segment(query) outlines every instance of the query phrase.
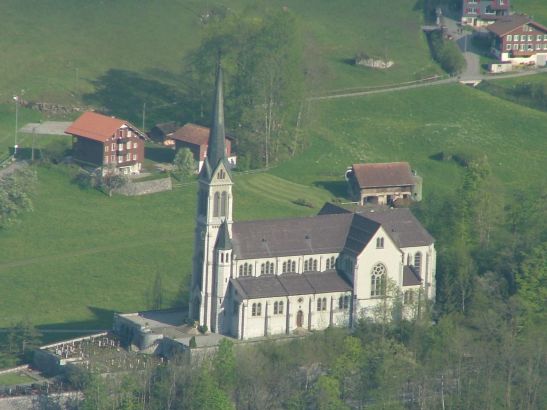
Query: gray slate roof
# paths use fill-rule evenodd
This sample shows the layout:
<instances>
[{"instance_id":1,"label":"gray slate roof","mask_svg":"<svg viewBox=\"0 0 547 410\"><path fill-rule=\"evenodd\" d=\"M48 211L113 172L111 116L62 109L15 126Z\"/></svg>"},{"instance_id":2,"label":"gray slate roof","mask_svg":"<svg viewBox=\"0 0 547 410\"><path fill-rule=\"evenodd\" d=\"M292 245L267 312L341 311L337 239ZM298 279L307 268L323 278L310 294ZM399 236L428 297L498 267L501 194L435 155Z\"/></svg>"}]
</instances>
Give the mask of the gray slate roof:
<instances>
[{"instance_id":1,"label":"gray slate roof","mask_svg":"<svg viewBox=\"0 0 547 410\"><path fill-rule=\"evenodd\" d=\"M420 285L421 283L421 279L419 276L412 267L408 266L404 266L403 269L403 286L411 286Z\"/></svg>"},{"instance_id":2,"label":"gray slate roof","mask_svg":"<svg viewBox=\"0 0 547 410\"><path fill-rule=\"evenodd\" d=\"M415 217L408 208L376 208L372 209L356 206L351 210L342 207L331 203L326 203L320 211L320 215L331 214L349 214L354 213L364 218L379 223L400 248L419 246L430 246L434 241L434 239Z\"/></svg>"},{"instance_id":3,"label":"gray slate roof","mask_svg":"<svg viewBox=\"0 0 547 410\"><path fill-rule=\"evenodd\" d=\"M246 299L251 299L290 296L321 293L344 292L351 291L351 286L334 270L322 272L311 272L300 274L264 275L256 277L242 277L230 280L233 287Z\"/></svg>"},{"instance_id":4,"label":"gray slate roof","mask_svg":"<svg viewBox=\"0 0 547 410\"><path fill-rule=\"evenodd\" d=\"M331 215L319 215L311 217L234 222L232 226L232 240L235 256L240 259L260 258L336 252L342 251L345 245L352 219L352 214L335 214Z\"/></svg>"},{"instance_id":5,"label":"gray slate roof","mask_svg":"<svg viewBox=\"0 0 547 410\"><path fill-rule=\"evenodd\" d=\"M434 242L434 238L427 231L415 217L408 208L392 208L379 212L377 211L360 214L367 218L374 220L383 226L385 230L400 248L419 246L429 246Z\"/></svg>"}]
</instances>

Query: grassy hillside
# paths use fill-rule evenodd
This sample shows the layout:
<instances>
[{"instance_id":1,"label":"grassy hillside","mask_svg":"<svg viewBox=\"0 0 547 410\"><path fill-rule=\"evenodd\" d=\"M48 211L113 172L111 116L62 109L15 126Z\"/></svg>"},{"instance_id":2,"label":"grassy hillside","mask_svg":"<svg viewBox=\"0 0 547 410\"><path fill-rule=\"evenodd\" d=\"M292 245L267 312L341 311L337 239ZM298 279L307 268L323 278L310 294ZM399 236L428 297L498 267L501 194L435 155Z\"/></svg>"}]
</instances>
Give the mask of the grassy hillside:
<instances>
[{"instance_id":1,"label":"grassy hillside","mask_svg":"<svg viewBox=\"0 0 547 410\"><path fill-rule=\"evenodd\" d=\"M113 310L127 311L146 308L146 291L151 289L157 273L161 274L168 306L176 300L181 286L185 290L191 269L196 192L194 185L171 192L142 197L129 198L117 196L110 198L96 191L81 190L71 182L65 167L40 168L37 190L34 195L34 212L27 214L18 225L0 233L0 276L4 285L0 287L0 327L25 319L37 324L61 324L71 322L73 327L109 326ZM235 192L236 197L235 216L239 220L252 218L310 214L318 211L293 204L293 199L304 198L318 206L330 198L326 192L288 182L271 175L256 174L237 176ZM280 195L272 199L272 185Z\"/></svg>"},{"instance_id":2,"label":"grassy hillside","mask_svg":"<svg viewBox=\"0 0 547 410\"><path fill-rule=\"evenodd\" d=\"M142 0L95 1L79 0L5 0L0 3L0 13L3 17L3 35L0 39L2 54L0 61L0 102L7 105L0 105L0 151L4 150L13 138L14 107L10 98L24 90L23 98L33 101L45 101L80 107L99 103L115 111L123 105L123 114L140 125L143 102L147 103L148 127L157 118L176 120L185 119L184 101L180 101L181 75L188 63L185 59L189 51L199 44L202 31L201 17L212 7L225 5L231 13L260 12L265 8L279 8L286 6L296 14L305 39L306 57L312 92L323 90L401 82L423 77L439 71L430 58L426 42L420 30L421 11L414 9L415 0L369 1L345 0L337 2L322 0L290 0L284 1L220 0L214 3L197 0L158 0L153 2ZM347 62L359 51L393 59L396 64L391 70L379 71L353 66Z\"/></svg>"},{"instance_id":3,"label":"grassy hillside","mask_svg":"<svg viewBox=\"0 0 547 410\"><path fill-rule=\"evenodd\" d=\"M547 25L547 8L544 0L512 0L511 3L513 10L520 13L524 13L532 16L535 20L544 25Z\"/></svg>"},{"instance_id":4,"label":"grassy hillside","mask_svg":"<svg viewBox=\"0 0 547 410\"><path fill-rule=\"evenodd\" d=\"M529 171L542 169L547 151L547 140L545 136L546 114L499 99L477 90L458 85L439 87L432 87L393 93L317 102L313 106L315 120L309 127L314 136L311 146L306 152L273 171L277 175L300 183L326 186L335 192L344 192L345 186L340 180L347 166L361 161L395 161L406 160L424 176L424 194L434 191L452 190L462 169L452 162L441 162L430 158L441 151L451 154L461 152L472 155L487 155L496 179L507 190L547 181L545 174Z\"/></svg>"}]
</instances>

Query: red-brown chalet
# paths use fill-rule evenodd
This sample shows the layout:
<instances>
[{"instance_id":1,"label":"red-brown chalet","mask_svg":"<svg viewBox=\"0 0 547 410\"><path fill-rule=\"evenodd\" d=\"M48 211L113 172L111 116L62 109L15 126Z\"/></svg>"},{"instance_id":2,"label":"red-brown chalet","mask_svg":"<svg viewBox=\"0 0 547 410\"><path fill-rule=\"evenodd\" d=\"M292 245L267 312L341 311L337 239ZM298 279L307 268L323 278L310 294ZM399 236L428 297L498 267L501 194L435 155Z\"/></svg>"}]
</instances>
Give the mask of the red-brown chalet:
<instances>
[{"instance_id":1,"label":"red-brown chalet","mask_svg":"<svg viewBox=\"0 0 547 410\"><path fill-rule=\"evenodd\" d=\"M96 165L103 168L103 175L110 171L126 174L139 174L144 157L144 133L127 121L93 112L85 112L64 131L73 136L73 151L74 159L81 162Z\"/></svg>"},{"instance_id":2,"label":"red-brown chalet","mask_svg":"<svg viewBox=\"0 0 547 410\"><path fill-rule=\"evenodd\" d=\"M181 148L189 148L198 164L198 172L200 171L206 156L210 133L210 129L202 126L191 123L188 123L180 128L169 137L174 140L177 150ZM234 166L236 165L237 157L232 152L232 137L226 136L225 140L226 152L226 156L230 165Z\"/></svg>"},{"instance_id":3,"label":"red-brown chalet","mask_svg":"<svg viewBox=\"0 0 547 410\"><path fill-rule=\"evenodd\" d=\"M547 27L541 25L525 15L512 15L500 19L495 23L487 27L493 38L492 52L503 62L510 62L514 64L534 64L540 66L545 66L547 61Z\"/></svg>"}]
</instances>

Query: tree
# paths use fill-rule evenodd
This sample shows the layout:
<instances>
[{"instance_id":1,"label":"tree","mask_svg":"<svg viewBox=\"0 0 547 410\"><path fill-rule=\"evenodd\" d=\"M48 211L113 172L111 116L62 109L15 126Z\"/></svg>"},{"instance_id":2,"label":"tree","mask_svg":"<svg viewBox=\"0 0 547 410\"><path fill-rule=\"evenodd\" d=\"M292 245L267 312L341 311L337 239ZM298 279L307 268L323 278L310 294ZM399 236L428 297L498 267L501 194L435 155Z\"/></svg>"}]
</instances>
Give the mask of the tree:
<instances>
[{"instance_id":1,"label":"tree","mask_svg":"<svg viewBox=\"0 0 547 410\"><path fill-rule=\"evenodd\" d=\"M535 247L525 258L522 264L516 279L518 287L518 296L525 310L525 318L529 321L539 323L541 320L545 326L546 313L545 302L547 299L547 242L543 242Z\"/></svg>"},{"instance_id":2,"label":"tree","mask_svg":"<svg viewBox=\"0 0 547 410\"><path fill-rule=\"evenodd\" d=\"M177 171L182 178L188 177L196 173L197 165L193 155L189 148L182 148L177 151L173 163Z\"/></svg>"},{"instance_id":3,"label":"tree","mask_svg":"<svg viewBox=\"0 0 547 410\"><path fill-rule=\"evenodd\" d=\"M236 383L236 366L235 356L233 350L233 342L228 339L222 339L219 345L217 353L215 355L213 363L214 370L214 374L220 387L228 393L231 393Z\"/></svg>"},{"instance_id":4,"label":"tree","mask_svg":"<svg viewBox=\"0 0 547 410\"><path fill-rule=\"evenodd\" d=\"M330 376L324 375L319 377L312 391L312 395L311 397L313 404L312 408L319 410L342 410L348 408L342 400L341 397L340 384L338 380Z\"/></svg>"},{"instance_id":5,"label":"tree","mask_svg":"<svg viewBox=\"0 0 547 410\"><path fill-rule=\"evenodd\" d=\"M119 189L128 183L129 179L125 175L117 173L114 166L109 166L104 176L103 177L101 185L103 189L107 192L111 198L113 191Z\"/></svg>"},{"instance_id":6,"label":"tree","mask_svg":"<svg viewBox=\"0 0 547 410\"><path fill-rule=\"evenodd\" d=\"M25 211L32 211L33 207L30 193L37 179L35 171L27 167L26 168L18 169L4 177L0 178L0 229L5 228L14 222L21 213Z\"/></svg>"},{"instance_id":7,"label":"tree","mask_svg":"<svg viewBox=\"0 0 547 410\"><path fill-rule=\"evenodd\" d=\"M193 102L195 108L193 116L202 121L209 115L204 109L210 104L210 96L203 90L212 90L212 73L220 52L225 75L226 115L226 123L235 126L239 156L251 162L251 166L268 165L284 156L293 155L300 145L299 134L295 130L301 107L303 92L302 48L295 18L289 11L267 12L260 16L229 14L206 24L204 38L198 49L189 57L190 69L186 74L187 80L188 100Z\"/></svg>"}]
</instances>

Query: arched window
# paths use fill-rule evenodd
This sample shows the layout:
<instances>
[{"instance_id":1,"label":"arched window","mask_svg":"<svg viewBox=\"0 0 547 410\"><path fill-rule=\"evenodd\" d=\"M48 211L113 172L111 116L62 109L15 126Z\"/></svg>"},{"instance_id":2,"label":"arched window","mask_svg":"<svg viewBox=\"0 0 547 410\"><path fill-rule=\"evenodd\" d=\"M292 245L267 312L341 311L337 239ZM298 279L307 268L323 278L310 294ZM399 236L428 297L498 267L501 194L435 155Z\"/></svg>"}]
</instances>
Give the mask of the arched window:
<instances>
[{"instance_id":1,"label":"arched window","mask_svg":"<svg viewBox=\"0 0 547 410\"><path fill-rule=\"evenodd\" d=\"M258 303L257 306L257 310L256 308L257 313L256 316L261 316L261 303Z\"/></svg>"},{"instance_id":2,"label":"arched window","mask_svg":"<svg viewBox=\"0 0 547 410\"><path fill-rule=\"evenodd\" d=\"M258 304L254 303L252 305L252 316L256 316L257 314L257 305Z\"/></svg>"},{"instance_id":3,"label":"arched window","mask_svg":"<svg viewBox=\"0 0 547 410\"><path fill-rule=\"evenodd\" d=\"M274 274L274 264L273 262L269 262L269 266L268 273L270 274ZM267 266L268 268L268 265Z\"/></svg>"},{"instance_id":4,"label":"arched window","mask_svg":"<svg viewBox=\"0 0 547 410\"><path fill-rule=\"evenodd\" d=\"M261 265L261 275L265 274L266 270L266 265L267 264L263 263Z\"/></svg>"},{"instance_id":5,"label":"arched window","mask_svg":"<svg viewBox=\"0 0 547 410\"><path fill-rule=\"evenodd\" d=\"M291 269L292 267L291 272L296 272L296 262L294 261L292 261L291 267Z\"/></svg>"},{"instance_id":6,"label":"arched window","mask_svg":"<svg viewBox=\"0 0 547 410\"><path fill-rule=\"evenodd\" d=\"M216 192L214 195L213 212L213 217L218 217L219 215L219 207L220 197L220 193Z\"/></svg>"},{"instance_id":7,"label":"arched window","mask_svg":"<svg viewBox=\"0 0 547 410\"><path fill-rule=\"evenodd\" d=\"M222 196L220 212L220 216L225 216L227 215L228 201L227 197L228 195L226 191L224 191L223 193L222 191Z\"/></svg>"},{"instance_id":8,"label":"arched window","mask_svg":"<svg viewBox=\"0 0 547 410\"><path fill-rule=\"evenodd\" d=\"M221 180L225 178L225 173L223 169L221 169L220 171L219 169L218 175L218 179L222 179Z\"/></svg>"},{"instance_id":9,"label":"arched window","mask_svg":"<svg viewBox=\"0 0 547 410\"><path fill-rule=\"evenodd\" d=\"M322 309L322 299L320 298L318 299L317 300L317 311L321 311Z\"/></svg>"},{"instance_id":10,"label":"arched window","mask_svg":"<svg viewBox=\"0 0 547 410\"><path fill-rule=\"evenodd\" d=\"M280 301L278 307L278 312L279 314L283 314L283 301Z\"/></svg>"},{"instance_id":11,"label":"arched window","mask_svg":"<svg viewBox=\"0 0 547 410\"><path fill-rule=\"evenodd\" d=\"M252 264L249 264L248 267L248 274L251 275L252 275L253 271L253 267Z\"/></svg>"},{"instance_id":12,"label":"arched window","mask_svg":"<svg viewBox=\"0 0 547 410\"><path fill-rule=\"evenodd\" d=\"M243 267L244 269L243 265L240 265L239 268L239 276L243 276Z\"/></svg>"},{"instance_id":13,"label":"arched window","mask_svg":"<svg viewBox=\"0 0 547 410\"><path fill-rule=\"evenodd\" d=\"M305 260L304 263L304 270L305 272L309 270L308 265L308 260Z\"/></svg>"},{"instance_id":14,"label":"arched window","mask_svg":"<svg viewBox=\"0 0 547 410\"><path fill-rule=\"evenodd\" d=\"M384 238L382 237L378 237L376 241L376 248L380 249L384 248Z\"/></svg>"},{"instance_id":15,"label":"arched window","mask_svg":"<svg viewBox=\"0 0 547 410\"><path fill-rule=\"evenodd\" d=\"M286 273L287 271L287 262L285 262L287 261L283 262L282 267L282 273Z\"/></svg>"},{"instance_id":16,"label":"arched window","mask_svg":"<svg viewBox=\"0 0 547 410\"><path fill-rule=\"evenodd\" d=\"M318 269L318 263L316 259L314 260L313 261L313 266L312 270L315 271L319 270Z\"/></svg>"},{"instance_id":17,"label":"arched window","mask_svg":"<svg viewBox=\"0 0 547 410\"><path fill-rule=\"evenodd\" d=\"M326 262L326 268L327 270L331 269L335 269L335 262L336 260L334 256L328 258Z\"/></svg>"},{"instance_id":18,"label":"arched window","mask_svg":"<svg viewBox=\"0 0 547 410\"><path fill-rule=\"evenodd\" d=\"M325 311L327 306L327 302L326 298L323 298L322 301L322 310Z\"/></svg>"},{"instance_id":19,"label":"arched window","mask_svg":"<svg viewBox=\"0 0 547 410\"><path fill-rule=\"evenodd\" d=\"M272 313L277 314L278 314L278 302L274 302L274 312Z\"/></svg>"},{"instance_id":20,"label":"arched window","mask_svg":"<svg viewBox=\"0 0 547 410\"><path fill-rule=\"evenodd\" d=\"M220 257L221 260L221 263L224 263L224 253L221 252L220 255L221 259Z\"/></svg>"},{"instance_id":21,"label":"arched window","mask_svg":"<svg viewBox=\"0 0 547 410\"><path fill-rule=\"evenodd\" d=\"M422 252L417 252L414 257L414 267L417 273L421 275Z\"/></svg>"},{"instance_id":22,"label":"arched window","mask_svg":"<svg viewBox=\"0 0 547 410\"><path fill-rule=\"evenodd\" d=\"M371 277L371 297L375 297L384 295L385 291L386 273L387 272L386 267L382 263L378 263L372 268Z\"/></svg>"}]
</instances>

